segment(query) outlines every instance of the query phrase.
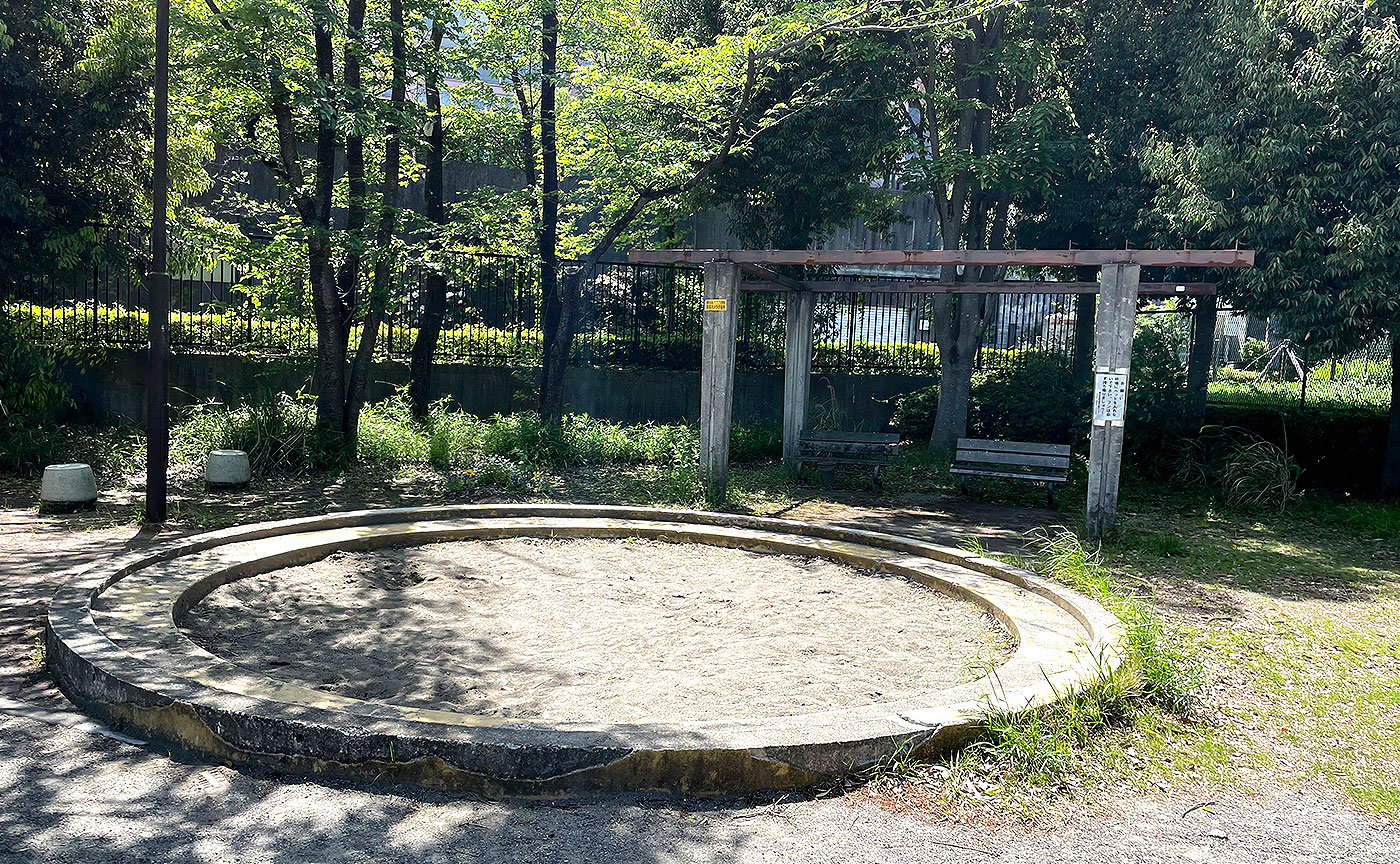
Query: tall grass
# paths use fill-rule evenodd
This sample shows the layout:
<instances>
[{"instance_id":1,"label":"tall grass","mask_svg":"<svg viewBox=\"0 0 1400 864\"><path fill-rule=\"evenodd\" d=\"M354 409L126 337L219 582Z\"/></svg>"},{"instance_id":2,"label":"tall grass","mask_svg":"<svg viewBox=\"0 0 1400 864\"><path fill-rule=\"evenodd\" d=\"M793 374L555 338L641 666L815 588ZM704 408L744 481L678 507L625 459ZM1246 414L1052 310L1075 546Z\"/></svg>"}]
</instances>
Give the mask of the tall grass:
<instances>
[{"instance_id":1,"label":"tall grass","mask_svg":"<svg viewBox=\"0 0 1400 864\"><path fill-rule=\"evenodd\" d=\"M1179 716L1188 716L1194 707L1203 682L1202 664L1194 652L1169 630L1159 615L1146 603L1117 587L1108 568L1104 566L1098 549L1088 547L1075 532L1063 527L1036 530L1030 535L1035 550L1032 563L1038 571L1089 595L1109 608L1125 625L1127 640L1127 651L1119 677L1123 680L1122 698L1152 705Z\"/></svg>"},{"instance_id":2,"label":"tall grass","mask_svg":"<svg viewBox=\"0 0 1400 864\"><path fill-rule=\"evenodd\" d=\"M1022 563L1101 602L1118 616L1127 629L1124 661L1115 675L1106 670L1087 686L1051 704L1027 710L993 710L986 719L982 734L948 765L925 765L923 777L942 790L943 798L954 798L972 792L976 796L1021 794L1038 788L1077 783L1075 776L1107 734L1132 726L1135 721L1153 712L1181 719L1191 714L1203 684L1202 665L1194 653L1173 635L1150 606L1118 588L1096 549L1086 545L1077 534L1063 527L1031 532L1032 555Z\"/></svg>"},{"instance_id":3,"label":"tall grass","mask_svg":"<svg viewBox=\"0 0 1400 864\"><path fill-rule=\"evenodd\" d=\"M359 421L357 459L364 464L395 468L426 466L447 474L452 492L488 485L523 492L538 488L547 474L569 475L586 466L608 466L641 472L636 479L660 501L693 503L698 492L698 428L686 423L623 424L582 415L567 415L551 423L532 411L484 418L453 410L445 400L434 404L424 422L415 421L402 394L365 406ZM316 432L313 400L306 396L282 394L233 408L212 402L190 410L172 431L172 459L198 465L212 448L247 450L255 475L296 474L335 464ZM781 449L781 433L774 424L735 424L730 451L736 462L776 459Z\"/></svg>"}]
</instances>

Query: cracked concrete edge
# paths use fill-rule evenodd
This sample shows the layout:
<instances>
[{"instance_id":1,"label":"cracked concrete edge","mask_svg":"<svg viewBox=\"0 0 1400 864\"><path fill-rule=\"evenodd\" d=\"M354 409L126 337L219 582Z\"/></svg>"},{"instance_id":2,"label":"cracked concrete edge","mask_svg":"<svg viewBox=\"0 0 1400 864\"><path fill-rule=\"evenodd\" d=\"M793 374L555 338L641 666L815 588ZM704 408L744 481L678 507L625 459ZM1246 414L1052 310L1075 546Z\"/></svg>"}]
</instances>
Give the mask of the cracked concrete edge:
<instances>
[{"instance_id":1,"label":"cracked concrete edge","mask_svg":"<svg viewBox=\"0 0 1400 864\"><path fill-rule=\"evenodd\" d=\"M1096 601L1023 571L972 553L887 534L797 521L695 511L568 505L464 505L458 506L359 511L232 528L177 540L153 550L120 556L106 565L88 569L56 595L47 620L45 635L50 666L66 693L84 709L117 725L223 759L315 774L384 778L497 795L545 797L586 795L640 789L704 795L807 786L868 765L904 746L923 756L946 750L969 738L989 710L1020 710L1059 699L1101 676L1114 674L1122 660L1123 625ZM495 724L496 735L442 735L429 724L406 724L380 732L341 712L313 709L285 714L249 709L247 702L199 692L183 681L157 677L148 688L135 675L109 670L91 656L132 658L107 640L90 615L92 598L123 577L149 565L223 545L302 532L429 519L542 518L601 517L740 527L842 541L919 555L996 578L1039 595L1068 612L1087 632L1074 668L1030 692L996 690L980 700L895 713L883 733L854 739L762 747L697 747L675 739L655 747L626 735L620 740L573 734L555 746L524 745L511 739L512 723Z\"/></svg>"}]
</instances>

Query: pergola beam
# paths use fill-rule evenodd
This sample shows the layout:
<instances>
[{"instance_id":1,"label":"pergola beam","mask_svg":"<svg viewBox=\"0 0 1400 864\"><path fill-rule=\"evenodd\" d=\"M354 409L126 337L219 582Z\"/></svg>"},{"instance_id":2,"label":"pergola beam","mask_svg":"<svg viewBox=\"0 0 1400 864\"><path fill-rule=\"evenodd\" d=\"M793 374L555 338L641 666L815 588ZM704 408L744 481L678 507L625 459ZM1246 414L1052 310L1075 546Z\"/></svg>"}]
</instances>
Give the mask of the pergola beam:
<instances>
[{"instance_id":1,"label":"pergola beam","mask_svg":"<svg viewBox=\"0 0 1400 864\"><path fill-rule=\"evenodd\" d=\"M1162 250L1127 249L1003 250L657 250L633 249L628 260L635 264L665 264L723 262L739 264L776 265L952 265L1029 267L1034 266L1077 267L1130 264L1148 267L1252 267L1255 259L1255 251L1240 249L1196 249Z\"/></svg>"},{"instance_id":2,"label":"pergola beam","mask_svg":"<svg viewBox=\"0 0 1400 864\"><path fill-rule=\"evenodd\" d=\"M742 291L781 292L792 290L806 290L825 293L907 293L940 294L989 293L1008 294L1098 294L1101 286L1099 282L1050 282L1023 280L1012 280L996 282L963 282L945 283L929 281L884 281L860 282L824 280L801 282L784 278L787 282L763 281L743 281L740 286ZM1215 296L1216 282L1146 282L1141 284L1139 294L1158 296ZM752 272L749 268L760 269L751 265L740 265L741 270Z\"/></svg>"}]
</instances>

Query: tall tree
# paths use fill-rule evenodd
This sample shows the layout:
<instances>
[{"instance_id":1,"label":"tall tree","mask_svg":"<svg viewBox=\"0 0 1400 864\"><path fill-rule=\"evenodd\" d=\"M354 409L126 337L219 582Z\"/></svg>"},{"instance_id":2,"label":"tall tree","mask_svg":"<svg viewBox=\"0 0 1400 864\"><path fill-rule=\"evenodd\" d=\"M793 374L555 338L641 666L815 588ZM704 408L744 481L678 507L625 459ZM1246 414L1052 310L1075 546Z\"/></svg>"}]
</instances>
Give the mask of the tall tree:
<instances>
[{"instance_id":1,"label":"tall tree","mask_svg":"<svg viewBox=\"0 0 1400 864\"><path fill-rule=\"evenodd\" d=\"M1051 46L1058 37L1064 10L1048 3L1029 3L1010 7L999 6L973 17L948 46L936 33L909 39L914 94L907 101L912 157L903 164L903 185L912 191L930 194L935 202L942 249L1004 249L1027 206L1061 171L1066 159L1062 129L1072 121ZM929 446L948 451L966 431L973 367L986 327L995 314L995 296L976 294L938 295L932 303L932 326L940 354L939 401ZM976 281L1002 279L1004 268L943 267L941 277L946 281Z\"/></svg>"},{"instance_id":2,"label":"tall tree","mask_svg":"<svg viewBox=\"0 0 1400 864\"><path fill-rule=\"evenodd\" d=\"M290 0L231 0L225 9L218 0L183 6L181 44L186 46L183 68L198 99L192 101L210 127L267 163L285 187L292 220L280 222L279 231L305 248L310 299L316 326L317 427L348 456L353 456L358 417L390 289L394 281L403 129L415 110L407 101L407 47L402 0L389 0L383 5L351 0L343 10L328 0L311 0L305 8ZM372 140L384 144L380 197L373 234L367 234L369 177L364 155ZM366 264L373 269L373 281L367 293L360 288ZM344 224L336 224L337 188L345 204ZM344 153L344 182L339 175L339 153ZM353 358L350 344L358 332Z\"/></svg>"},{"instance_id":3,"label":"tall tree","mask_svg":"<svg viewBox=\"0 0 1400 864\"><path fill-rule=\"evenodd\" d=\"M496 26L473 35L483 57L478 65L514 87L482 89L486 113L519 112L520 121L509 125L511 145L538 151L518 160L535 186L536 235L574 261L558 266L558 288L546 290L544 358L540 403L542 414L556 417L562 409L562 375L571 351L583 283L592 269L620 240L644 238L679 215L679 203L737 153L746 152L762 136L792 116L809 93L796 86L799 96L785 103L757 100L762 83L783 65L824 40L852 34L947 33L960 18L953 5L934 1L914 10L895 2L877 2L854 8L835 5L799 6L784 12L764 12L711 40L664 36L641 25L648 17L637 2L597 4L597 0L580 0L562 16L557 44L541 26L538 47L522 48L520 9L494 1L478 17ZM545 169L547 145L544 117L553 112L559 181L556 188ZM559 198L558 214L546 207L546 184ZM549 76L544 75L546 48L557 46ZM547 111L547 88L559 98L555 112ZM970 14L988 4L977 2L955 8Z\"/></svg>"},{"instance_id":4,"label":"tall tree","mask_svg":"<svg viewBox=\"0 0 1400 864\"><path fill-rule=\"evenodd\" d=\"M149 134L151 41L145 30L152 22L146 7L112 0L102 2L0 0L0 285L18 274L80 265L96 244L109 243L127 250L144 249L144 244L126 235L128 226L141 223L150 170L145 139ZM177 191L191 179L177 161L175 176Z\"/></svg>"},{"instance_id":5,"label":"tall tree","mask_svg":"<svg viewBox=\"0 0 1400 864\"><path fill-rule=\"evenodd\" d=\"M1389 334L1393 349L1390 429L1381 486L1400 493L1400 254L1400 16L1400 5L1392 0L1306 0L1299 2L1216 0L1207 4L1195 32L1179 34L1191 40L1176 95L1181 105L1180 118L1145 155L1147 167L1162 185L1151 221L1160 242L1189 242L1215 245L1244 244L1259 251L1257 268L1221 275L1220 292L1237 308L1276 316L1289 335L1304 344L1336 353Z\"/></svg>"}]
</instances>

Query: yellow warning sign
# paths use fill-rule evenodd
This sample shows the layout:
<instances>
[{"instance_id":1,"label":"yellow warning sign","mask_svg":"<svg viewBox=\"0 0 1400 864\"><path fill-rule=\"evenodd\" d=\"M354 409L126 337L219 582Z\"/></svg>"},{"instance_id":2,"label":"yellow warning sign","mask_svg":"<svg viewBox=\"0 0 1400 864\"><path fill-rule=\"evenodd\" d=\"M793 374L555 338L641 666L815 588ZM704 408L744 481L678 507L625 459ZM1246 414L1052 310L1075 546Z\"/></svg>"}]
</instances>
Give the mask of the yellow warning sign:
<instances>
[{"instance_id":1,"label":"yellow warning sign","mask_svg":"<svg viewBox=\"0 0 1400 864\"><path fill-rule=\"evenodd\" d=\"M727 300L723 299L705 299L705 311L727 311Z\"/></svg>"}]
</instances>

